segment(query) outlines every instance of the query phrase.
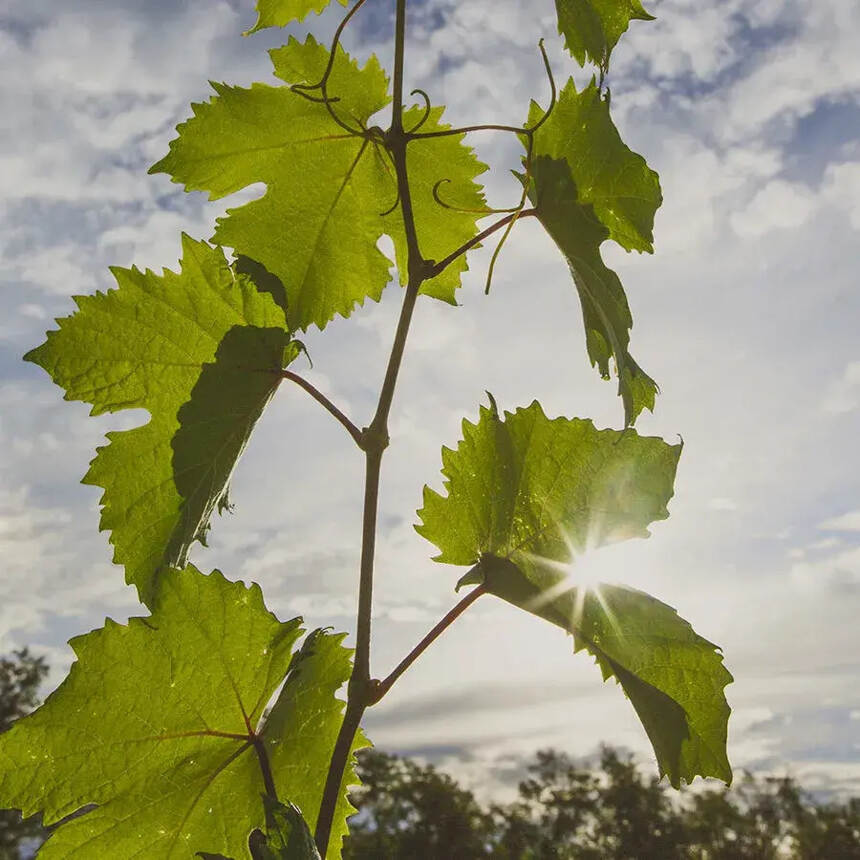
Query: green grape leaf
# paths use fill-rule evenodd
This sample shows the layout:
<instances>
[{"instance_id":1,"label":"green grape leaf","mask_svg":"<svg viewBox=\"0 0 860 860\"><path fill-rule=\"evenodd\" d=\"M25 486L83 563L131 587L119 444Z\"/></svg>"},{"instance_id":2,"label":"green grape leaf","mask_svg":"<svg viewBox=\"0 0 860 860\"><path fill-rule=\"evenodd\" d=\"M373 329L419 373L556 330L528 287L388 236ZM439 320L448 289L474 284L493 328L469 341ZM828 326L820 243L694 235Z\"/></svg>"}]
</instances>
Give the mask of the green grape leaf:
<instances>
[{"instance_id":1,"label":"green grape leaf","mask_svg":"<svg viewBox=\"0 0 860 860\"><path fill-rule=\"evenodd\" d=\"M285 27L295 21L302 21L311 11L320 14L329 4L330 0L257 0L256 7L258 19L254 27L242 34L250 35L264 29L274 27ZM342 6L348 5L349 0L338 0Z\"/></svg>"},{"instance_id":2,"label":"green grape leaf","mask_svg":"<svg viewBox=\"0 0 860 860\"><path fill-rule=\"evenodd\" d=\"M320 860L320 856L309 827L300 810L294 803L286 804L275 803L265 795L264 797L269 823L266 838L251 852L255 860Z\"/></svg>"},{"instance_id":3,"label":"green grape leaf","mask_svg":"<svg viewBox=\"0 0 860 860\"><path fill-rule=\"evenodd\" d=\"M578 189L578 203L592 206L594 215L608 229L608 237L629 251L653 252L653 226L655 214L662 202L662 197L658 174L650 169L642 156L632 151L625 145L611 119L608 102L593 82L578 93L572 78L560 91L556 104L545 123L534 134L534 156L566 161L573 181ZM535 124L544 113L539 105L532 102L529 115L529 125Z\"/></svg>"},{"instance_id":4,"label":"green grape leaf","mask_svg":"<svg viewBox=\"0 0 860 860\"><path fill-rule=\"evenodd\" d=\"M621 36L627 29L631 20L654 21L653 16L646 12L639 0L556 0L559 33L564 37L566 48L582 67L587 58L605 72L608 68L611 53Z\"/></svg>"},{"instance_id":5,"label":"green grape leaf","mask_svg":"<svg viewBox=\"0 0 860 860\"><path fill-rule=\"evenodd\" d=\"M622 141L609 116L609 106L593 83L578 94L572 78L560 93L551 115L535 134L528 192L539 219L565 256L581 301L588 355L604 379L610 378L610 360L614 360L627 425L633 424L643 409L653 410L658 386L629 353L630 330L633 322L625 293L617 274L603 263L599 245L611 238L627 250L653 251L653 217L662 200L659 179L642 157L630 150ZM533 102L528 122L535 125L543 111Z\"/></svg>"},{"instance_id":6,"label":"green grape leaf","mask_svg":"<svg viewBox=\"0 0 860 860\"><path fill-rule=\"evenodd\" d=\"M595 216L592 205L578 202L578 190L566 162L542 156L533 161L529 196L537 211L537 217L565 256L579 296L582 308L587 350L592 366L597 366L602 378L610 379L610 359L614 360L618 381L618 392L622 399L625 415L625 425L632 425L644 408L653 409L658 388L656 383L638 364L629 351L630 330L633 323L625 292L616 273L604 265L599 247L608 236L608 230Z\"/></svg>"},{"instance_id":7,"label":"green grape leaf","mask_svg":"<svg viewBox=\"0 0 860 860\"><path fill-rule=\"evenodd\" d=\"M273 770L276 775L282 772L290 774L289 790L278 791L279 797L289 800L301 809L310 828L314 829L322 798L326 774L342 719L343 703L333 695L350 676L352 665L352 652L341 645L346 634L333 635L323 631L315 631L309 635L296 657L282 692L267 718L266 725L272 739L268 747ZM347 818L356 811L346 796L346 787L360 784L356 769L354 752L370 744L360 729L356 734L343 778L332 825L327 860L340 857L340 846L348 831ZM308 718L310 712L316 716Z\"/></svg>"},{"instance_id":8,"label":"green grape leaf","mask_svg":"<svg viewBox=\"0 0 860 860\"><path fill-rule=\"evenodd\" d=\"M180 273L113 269L119 289L77 298L78 312L59 321L59 330L48 333L47 341L24 357L42 366L66 392L66 399L92 403L92 415L138 407L149 410L150 422L131 430L108 433L109 445L100 448L83 482L103 487L101 529L111 531L115 562L125 566L127 582L136 586L143 601L152 606L160 570L184 565L192 541L204 538L212 510L225 504L229 476L253 426L280 381L278 371L298 353L285 328L284 312L245 275L235 275L220 250L184 236Z\"/></svg>"},{"instance_id":9,"label":"green grape leaf","mask_svg":"<svg viewBox=\"0 0 860 860\"><path fill-rule=\"evenodd\" d=\"M226 488L233 469L245 447L253 429L280 382L279 371L298 355L299 348L283 328L261 328L250 326L235 326L226 333L219 345L213 362L205 364L187 402L180 407L178 414L179 426L171 441L173 452L173 478L178 493L184 499L180 527L174 530L173 544L168 549L168 558L182 558L187 550L187 537L198 523L208 523L217 504L221 510L228 505Z\"/></svg>"},{"instance_id":10,"label":"green grape leaf","mask_svg":"<svg viewBox=\"0 0 860 860\"><path fill-rule=\"evenodd\" d=\"M648 536L649 523L666 518L681 447L629 431L597 430L589 420L546 417L537 401L501 418L491 397L490 408L482 407L478 423L463 421L463 438L456 450L442 449L446 497L426 487L417 531L441 549L436 561L472 566L457 585L482 584L492 593L573 633L576 651L586 647L597 659L605 678L614 674L633 703L654 746L660 768L676 784L697 774L730 780L731 774L725 754L728 709L722 690L731 679L713 645L700 637L669 607L638 591L606 585L593 592L575 587L575 559L583 552L617 540Z\"/></svg>"},{"instance_id":11,"label":"green grape leaf","mask_svg":"<svg viewBox=\"0 0 860 860\"><path fill-rule=\"evenodd\" d=\"M589 419L547 418L538 402L500 417L494 403L481 409L478 423L463 421L463 438L456 450L442 449L446 497L425 486L419 533L441 549L436 561L461 565L475 565L485 553L507 558L530 573L542 569L537 560L547 559L566 564L577 554L609 542L634 537L648 537L648 523L669 517L666 505L670 499L681 445L669 445L659 438L643 437L631 430L597 430Z\"/></svg>"},{"instance_id":12,"label":"green grape leaf","mask_svg":"<svg viewBox=\"0 0 860 860\"><path fill-rule=\"evenodd\" d=\"M368 297L377 302L389 279L390 262L376 247L384 232L393 237L402 280L407 273L405 240L394 169L378 128L363 133L372 116L389 102L387 78L374 57L362 69L338 47L327 85L332 111L357 134L344 129L324 105L286 87L255 84L246 89L213 83L217 96L207 103L193 105L194 117L179 126L168 155L149 170L168 173L188 190L206 190L213 200L262 181L268 188L263 197L229 211L218 222L214 240L255 261L284 285L290 330L324 327L336 314L347 316ZM408 164L414 214L424 256L442 258L477 234L476 222L485 206L481 187L473 180L486 169L459 135L411 141ZM313 85L323 78L330 54L310 37L302 44L292 38L286 46L270 52L276 76L291 85ZM466 261L462 258L422 287L424 293L452 304ZM450 180L445 187L455 207L477 210L464 212L445 209L433 199L433 187L441 180ZM429 131L448 129L441 121L442 108L432 108L420 130ZM424 111L413 107L404 113L404 126L411 131L420 121Z\"/></svg>"},{"instance_id":13,"label":"green grape leaf","mask_svg":"<svg viewBox=\"0 0 860 860\"><path fill-rule=\"evenodd\" d=\"M266 609L258 587L229 582L218 571L206 577L191 566L166 579L151 615L120 625L108 619L103 628L71 640L77 659L66 679L41 707L0 737L0 806L23 809L25 816L41 810L48 826L77 811L83 813L59 825L40 852L40 858L194 858L198 851L247 858L249 833L265 826L261 756L267 754L279 798L317 798L341 719L343 703L334 693L349 678L350 652L339 644L343 637L319 631L308 637L298 655L292 649L302 632L299 619L281 623ZM264 720L264 708L286 675L277 707L289 710L294 722ZM329 857L340 857L339 844Z\"/></svg>"},{"instance_id":14,"label":"green grape leaf","mask_svg":"<svg viewBox=\"0 0 860 860\"><path fill-rule=\"evenodd\" d=\"M384 229L379 214L389 207L397 193L390 167L373 143L345 131L334 121L324 105L308 99L288 87L254 84L248 89L212 83L218 96L207 103L192 105L194 116L178 127L179 136L171 142L169 154L149 170L168 173L188 190L206 190L214 200L260 181L268 185L265 196L230 210L218 222L214 240L260 263L285 285L290 330L305 329L313 323L322 329L337 313L346 316L368 296L377 301L389 279L389 262L375 246ZM370 116L388 103L387 78L374 57L362 69L338 48L329 83L329 94L338 99L331 108L354 127L366 124ZM321 77L330 54L310 37L303 45L292 38L285 47L270 52L277 76L293 83L315 82Z\"/></svg>"},{"instance_id":15,"label":"green grape leaf","mask_svg":"<svg viewBox=\"0 0 860 860\"><path fill-rule=\"evenodd\" d=\"M423 256L434 261L439 261L477 235L477 221L487 206L482 188L474 179L488 169L464 143L465 135L452 135L435 138L417 139L409 145L407 165L414 218ZM466 255L462 255L440 274L422 285L420 292L456 306L455 291L460 287L462 274L468 269ZM386 231L393 237L401 282L404 286L408 279L407 263L408 257L407 244L401 215L398 211L386 217ZM443 108L432 107L420 127L420 133L430 133L450 129L451 125L441 122ZM404 111L403 122L407 130L414 129L423 118L424 110L414 107ZM441 182L438 194L451 208L444 208L434 197L434 187Z\"/></svg>"},{"instance_id":16,"label":"green grape leaf","mask_svg":"<svg viewBox=\"0 0 860 860\"><path fill-rule=\"evenodd\" d=\"M506 560L486 555L469 580L482 579L490 592L545 619L573 634L575 651L586 650L594 656L605 680L614 676L633 705L654 748L661 777L665 774L677 789L682 779L689 783L698 775L731 782L732 772L726 753L727 727L730 710L722 690L733 680L716 645L701 637L669 606L639 590L603 583L591 589L576 588L565 575L549 567L540 577L526 575L518 566Z\"/></svg>"}]
</instances>

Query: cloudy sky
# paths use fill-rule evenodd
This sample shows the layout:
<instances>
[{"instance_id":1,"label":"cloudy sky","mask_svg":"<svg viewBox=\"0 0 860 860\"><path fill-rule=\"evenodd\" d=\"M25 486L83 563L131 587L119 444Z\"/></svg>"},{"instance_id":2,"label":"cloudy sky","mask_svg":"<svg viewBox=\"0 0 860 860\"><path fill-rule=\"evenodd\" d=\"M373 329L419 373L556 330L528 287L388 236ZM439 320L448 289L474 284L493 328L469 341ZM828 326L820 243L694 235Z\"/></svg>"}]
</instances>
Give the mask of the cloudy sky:
<instances>
[{"instance_id":1,"label":"cloudy sky","mask_svg":"<svg viewBox=\"0 0 860 860\"><path fill-rule=\"evenodd\" d=\"M669 517L650 538L601 550L584 562L592 574L645 589L677 607L701 634L721 645L732 673L729 751L735 767L787 771L826 789L860 791L860 346L860 53L856 0L652 0L655 24L635 23L613 56L612 109L624 137L660 174L666 200L656 219L654 257L603 247L626 286L635 319L632 351L663 388L655 414L641 417L639 431L686 441ZM78 484L105 432L147 420L142 412L88 419L86 405L67 403L42 370L19 360L72 305L69 296L111 286L107 265L177 266L180 230L208 239L216 216L237 198L211 202L145 170L162 155L191 102L209 96L208 78L239 84L272 80L265 49L282 43L283 31L240 37L255 20L252 0L2 0L0 21L0 652L26 644L50 656L58 683L71 660L68 637L141 611L97 528L99 489ZM577 299L561 256L535 223L522 223L506 247L490 297L482 294L488 251L476 252L456 309L428 299L420 302L392 416L392 440L383 471L373 669L382 676L456 600L452 588L461 571L431 563L432 549L412 529L424 482L439 488L440 446L457 442L461 418L474 416L487 388L507 410L539 398L548 414L592 417L599 426L620 426L622 404L588 366ZM600 740L628 746L649 763L653 756L631 707L559 630L487 597L477 603L368 716L369 733L381 747L427 756L473 779L514 774L519 756L549 745L587 755ZM270 607L283 619L301 612L308 623L352 630L358 560L362 458L344 432L299 390L282 387L256 433L231 485L235 512L214 524L210 546L193 557L198 566L261 584ZM406 89L425 87L455 122L523 122L530 97L547 98L537 42L544 35L557 79L587 80L558 44L551 0L411 0ZM371 418L399 307L398 289L391 287L380 302L305 338L315 362L307 376L362 425ZM345 39L352 52L390 62L391 2L372 0ZM472 142L495 171L487 186L492 205L512 206L517 191L505 168L517 166L517 144L505 136L479 135ZM328 13L290 31L330 34L338 18Z\"/></svg>"}]
</instances>

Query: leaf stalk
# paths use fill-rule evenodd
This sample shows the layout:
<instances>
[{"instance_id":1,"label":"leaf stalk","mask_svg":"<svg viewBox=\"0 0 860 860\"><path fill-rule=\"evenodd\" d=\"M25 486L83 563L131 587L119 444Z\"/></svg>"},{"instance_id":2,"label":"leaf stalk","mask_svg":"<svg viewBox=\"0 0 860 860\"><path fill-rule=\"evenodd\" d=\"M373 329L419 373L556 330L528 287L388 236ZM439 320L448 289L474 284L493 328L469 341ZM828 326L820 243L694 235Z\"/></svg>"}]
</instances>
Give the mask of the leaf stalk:
<instances>
[{"instance_id":1,"label":"leaf stalk","mask_svg":"<svg viewBox=\"0 0 860 860\"><path fill-rule=\"evenodd\" d=\"M487 592L487 585L481 584L472 590L451 609L403 659L383 681L371 681L371 686L368 706L374 705L384 697L394 684L430 645L464 612L481 596Z\"/></svg>"},{"instance_id":2,"label":"leaf stalk","mask_svg":"<svg viewBox=\"0 0 860 860\"><path fill-rule=\"evenodd\" d=\"M295 383L309 394L340 422L359 447L363 447L363 435L361 430L328 398L307 380L292 371L284 370L279 372L283 378Z\"/></svg>"}]
</instances>

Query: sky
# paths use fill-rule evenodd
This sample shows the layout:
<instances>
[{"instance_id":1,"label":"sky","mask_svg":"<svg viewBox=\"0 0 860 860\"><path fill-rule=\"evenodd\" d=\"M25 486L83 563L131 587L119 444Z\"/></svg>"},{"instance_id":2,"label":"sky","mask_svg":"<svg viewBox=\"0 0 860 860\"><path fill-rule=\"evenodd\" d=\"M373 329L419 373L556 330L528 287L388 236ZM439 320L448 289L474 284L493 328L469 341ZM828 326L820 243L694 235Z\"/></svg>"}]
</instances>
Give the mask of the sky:
<instances>
[{"instance_id":1,"label":"sky","mask_svg":"<svg viewBox=\"0 0 860 860\"><path fill-rule=\"evenodd\" d=\"M856 0L652 0L653 23L635 22L613 55L611 110L626 142L660 173L665 201L657 216L653 257L603 245L604 259L622 276L633 313L632 352L662 388L654 414L640 417L638 431L685 443L668 520L654 525L651 537L601 549L581 561L593 576L642 588L672 605L704 636L722 647L731 673L729 753L736 770L789 773L822 792L860 793L860 345L860 52ZM78 484L106 431L143 423L144 411L90 418L86 404L68 403L42 370L20 360L73 305L69 296L111 287L108 265L177 268L180 231L207 239L223 209L262 193L262 186L213 203L145 170L165 153L177 123L211 93L207 81L273 82L266 50L286 40L282 30L241 37L255 20L252 0L76 0L2 0L0 21L0 653L26 644L49 657L56 685L70 665L69 637L142 612L97 527L99 489ZM440 447L457 443L463 417L474 419L488 389L505 410L539 399L548 415L590 417L600 427L622 425L621 401L588 365L578 302L563 258L537 224L523 221L506 244L489 297L482 287L491 248L473 253L456 309L427 298L419 302L391 418L391 444L383 467L372 667L382 677L454 603L459 570L430 561L435 549L412 530L424 483L441 490ZM549 746L586 756L601 742L624 746L654 769L653 753L628 701L560 631L500 601L486 597L475 604L368 715L366 729L378 746L436 761L482 791L504 792L521 772L522 757ZM258 427L231 483L234 512L214 522L208 547L192 554L198 567L261 584L269 608L285 619L301 613L309 626L354 627L363 462L348 436L300 390L283 386ZM548 89L536 43L544 36L556 79L589 80L560 46L551 0L410 0L405 89L424 87L453 123L522 123L531 97L546 102ZM372 416L399 310L399 289L391 285L381 300L304 338L315 364L304 374L362 426ZM481 133L470 141L494 172L485 176L491 205L514 205L518 146L509 136ZM390 69L393 2L370 0L344 39L360 58L375 52ZM330 36L343 8L336 6L287 31Z\"/></svg>"}]
</instances>

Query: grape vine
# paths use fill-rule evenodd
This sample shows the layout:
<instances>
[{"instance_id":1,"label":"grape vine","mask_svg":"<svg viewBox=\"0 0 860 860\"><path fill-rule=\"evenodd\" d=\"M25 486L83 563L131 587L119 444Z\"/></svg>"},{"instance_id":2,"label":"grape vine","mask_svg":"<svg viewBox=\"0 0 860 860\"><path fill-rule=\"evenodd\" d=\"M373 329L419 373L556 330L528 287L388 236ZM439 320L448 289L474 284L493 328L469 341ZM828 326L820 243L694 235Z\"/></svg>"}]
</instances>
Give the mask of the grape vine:
<instances>
[{"instance_id":1,"label":"grape vine","mask_svg":"<svg viewBox=\"0 0 860 860\"><path fill-rule=\"evenodd\" d=\"M150 421L133 429L109 433L83 480L103 488L100 528L109 532L114 558L150 613L72 639L76 660L63 683L38 710L0 737L0 806L41 814L54 831L39 853L43 858L339 858L351 811L346 790L355 783L354 752L368 743L360 728L364 714L456 619L482 596L493 595L563 628L630 699L655 750L659 771L677 786L698 776L732 780L726 750L729 676L718 650L663 602L623 586L578 587L575 561L587 548L647 534L650 523L666 518L682 446L638 434L632 426L643 409L653 410L658 388L629 352L632 319L621 280L602 260L601 245L610 239L628 251L653 252L653 218L662 198L657 174L623 143L612 121L605 81L612 52L632 19L651 20L637 0L556 0L559 30L573 59L596 70L589 86L557 85L542 39L538 44L549 82L546 108L533 102L522 126L495 124L450 127L428 92L411 90L420 103L406 104L407 0L389 0L395 18L392 80L374 56L361 66L341 47L342 34L364 5L387 0L354 0L327 47L310 36L269 52L279 86L214 84L210 101L197 103L153 171L217 200L261 181L265 195L225 213L208 242L183 235L179 270L114 269L116 289L76 299L78 310L24 358L43 367L70 399L90 403L93 415L143 407ZM507 237L525 217L539 221L566 259L582 308L587 354L604 379L615 373L624 416L622 429L598 429L587 419L547 416L538 402L503 413L491 395L475 421L463 420L461 442L442 451L443 495L426 487L415 530L440 550L435 561L467 568L455 585L470 590L385 678L371 672L371 621L380 475L399 372L418 298L455 304L470 250L495 238L486 291ZM261 414L283 383L300 387L346 430L366 458L354 654L329 630L304 631L298 618L282 622L266 609L260 589L201 572L188 561L196 541L204 541L214 512L228 506L228 481ZM344 316L388 287L392 262L377 247L383 234L391 238L404 297L375 411L366 427L356 423L298 372L303 332ZM522 145L520 200L507 209L489 209L478 179L487 169L466 141L477 132L513 134ZM325 8L329 0L257 0L257 30L287 26ZM385 108L391 108L388 128L369 124Z\"/></svg>"}]
</instances>

